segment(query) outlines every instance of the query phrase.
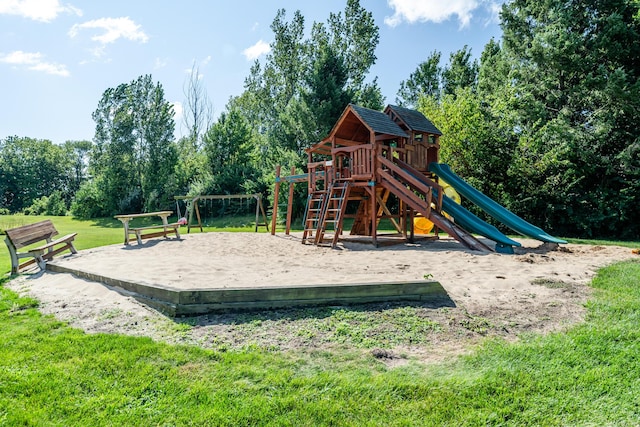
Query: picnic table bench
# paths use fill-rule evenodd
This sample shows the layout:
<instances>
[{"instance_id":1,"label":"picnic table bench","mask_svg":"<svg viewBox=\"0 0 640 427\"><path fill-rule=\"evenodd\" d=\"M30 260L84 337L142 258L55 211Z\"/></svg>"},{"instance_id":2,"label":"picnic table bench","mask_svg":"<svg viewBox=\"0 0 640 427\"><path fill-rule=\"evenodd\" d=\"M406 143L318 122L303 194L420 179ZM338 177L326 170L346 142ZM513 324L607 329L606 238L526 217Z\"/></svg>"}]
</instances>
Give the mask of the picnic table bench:
<instances>
[{"instance_id":1,"label":"picnic table bench","mask_svg":"<svg viewBox=\"0 0 640 427\"><path fill-rule=\"evenodd\" d=\"M115 218L119 220L123 223L125 236L124 242L125 246L129 244L129 238L130 234L135 234L138 244L142 244L142 239L162 236L166 238L168 234L174 233L179 240L180 238L179 228L181 224L177 223L168 223L168 217L174 212L170 211L157 211L159 212L154 212L134 214L125 214L115 215ZM130 227L129 222L136 218L153 217L158 215L162 220L162 224L142 227ZM161 231L143 234L143 232L156 229L155 230L161 229Z\"/></svg>"},{"instance_id":2,"label":"picnic table bench","mask_svg":"<svg viewBox=\"0 0 640 427\"><path fill-rule=\"evenodd\" d=\"M37 263L40 269L44 270L46 266L46 261L51 259L56 255L68 249L71 253L76 254L77 252L73 244L73 241L77 233L73 233L53 240L52 238L59 234L50 220L46 220L40 222L10 229L5 230L5 243L7 244L11 258L11 274L18 274L21 269L32 264ZM39 242L46 242L41 245L19 252L19 249L32 245ZM21 264L20 263L20 258L33 258Z\"/></svg>"}]
</instances>

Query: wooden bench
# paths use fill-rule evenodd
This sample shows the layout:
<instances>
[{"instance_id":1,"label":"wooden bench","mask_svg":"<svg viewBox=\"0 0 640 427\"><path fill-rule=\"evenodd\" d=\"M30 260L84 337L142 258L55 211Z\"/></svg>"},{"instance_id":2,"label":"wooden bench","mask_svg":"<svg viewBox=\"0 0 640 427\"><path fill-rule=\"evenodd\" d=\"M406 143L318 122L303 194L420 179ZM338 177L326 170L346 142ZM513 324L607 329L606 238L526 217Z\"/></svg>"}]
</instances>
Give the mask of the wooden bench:
<instances>
[{"instance_id":1,"label":"wooden bench","mask_svg":"<svg viewBox=\"0 0 640 427\"><path fill-rule=\"evenodd\" d=\"M46 220L40 222L19 227L5 230L6 237L5 240L9 250L11 258L11 274L18 274L21 269L32 264L37 263L41 270L45 269L46 261L51 259L56 255L68 249L75 255L77 252L72 242L77 234L76 232L54 240L52 238L59 234L50 220ZM39 246L25 250L24 252L18 252L19 249L29 246L42 241L47 242ZM20 258L33 258L21 264L20 263Z\"/></svg>"},{"instance_id":2,"label":"wooden bench","mask_svg":"<svg viewBox=\"0 0 640 427\"><path fill-rule=\"evenodd\" d=\"M168 217L174 212L170 211L161 211L157 212L153 212L137 214L124 214L114 216L123 223L125 235L124 244L127 245L130 243L129 238L130 234L135 234L138 244L142 244L142 239L162 236L166 238L168 234L175 234L178 239L180 239L179 229L180 225L179 223L168 223ZM130 227L130 221L136 218L152 217L155 216L159 216L162 220L162 224L142 227ZM160 231L143 234L146 230L162 229Z\"/></svg>"}]
</instances>

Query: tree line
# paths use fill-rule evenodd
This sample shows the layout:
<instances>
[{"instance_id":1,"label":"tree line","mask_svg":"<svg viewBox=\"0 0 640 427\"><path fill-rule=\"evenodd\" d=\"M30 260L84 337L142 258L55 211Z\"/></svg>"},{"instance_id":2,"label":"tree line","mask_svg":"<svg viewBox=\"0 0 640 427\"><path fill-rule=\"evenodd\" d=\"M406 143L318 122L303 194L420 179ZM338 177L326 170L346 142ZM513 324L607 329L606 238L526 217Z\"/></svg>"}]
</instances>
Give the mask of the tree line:
<instances>
[{"instance_id":1,"label":"tree line","mask_svg":"<svg viewBox=\"0 0 640 427\"><path fill-rule=\"evenodd\" d=\"M477 60L466 46L451 54L445 65L437 46L399 86L395 103L421 110L443 133L440 159L474 186L523 217L562 236L640 238L640 179L639 82L640 46L638 1L612 0L607 2L514 0L501 7L502 40L490 40ZM174 110L164 98L163 87L148 75L106 90L92 116L97 126L93 141L70 141L60 146L24 137L9 137L0 141L0 208L6 212L49 213L69 210L78 217L100 217L119 213L171 208L175 194L227 194L269 192L273 185L275 164L304 171L306 160L304 150L325 136L349 102L380 110L386 102L371 71L380 34L372 16L357 0L348 0L343 11L330 14L326 22L314 22L306 32L304 16L297 10L289 20L285 10L279 10L271 25L274 36L269 55L253 64L240 95L232 97L216 120L195 66L185 86L184 123L189 133L175 141ZM306 195L300 187L294 204L297 213L303 210Z\"/></svg>"}]
</instances>

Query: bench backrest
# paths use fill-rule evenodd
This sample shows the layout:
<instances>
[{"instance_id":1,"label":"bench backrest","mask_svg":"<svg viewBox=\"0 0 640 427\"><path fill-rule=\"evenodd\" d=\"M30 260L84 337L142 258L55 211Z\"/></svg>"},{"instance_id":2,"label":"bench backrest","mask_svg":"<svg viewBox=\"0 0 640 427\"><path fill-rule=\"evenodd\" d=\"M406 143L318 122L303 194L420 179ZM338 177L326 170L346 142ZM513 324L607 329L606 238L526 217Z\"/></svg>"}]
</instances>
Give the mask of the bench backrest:
<instances>
[{"instance_id":1,"label":"bench backrest","mask_svg":"<svg viewBox=\"0 0 640 427\"><path fill-rule=\"evenodd\" d=\"M54 236L59 234L50 220L46 220L40 222L19 227L5 230L6 236L17 250L18 249L40 241L49 239Z\"/></svg>"}]
</instances>

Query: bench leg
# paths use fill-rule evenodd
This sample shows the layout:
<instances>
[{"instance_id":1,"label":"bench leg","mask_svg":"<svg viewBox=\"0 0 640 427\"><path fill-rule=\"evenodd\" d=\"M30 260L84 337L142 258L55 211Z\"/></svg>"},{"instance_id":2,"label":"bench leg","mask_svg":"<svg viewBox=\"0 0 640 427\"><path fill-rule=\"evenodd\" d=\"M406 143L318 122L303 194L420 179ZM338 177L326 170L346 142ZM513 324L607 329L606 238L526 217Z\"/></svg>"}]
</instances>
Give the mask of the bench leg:
<instances>
[{"instance_id":1,"label":"bench leg","mask_svg":"<svg viewBox=\"0 0 640 427\"><path fill-rule=\"evenodd\" d=\"M41 271L44 271L46 268L46 260L42 257L44 256L38 256L34 258L36 258L36 261Z\"/></svg>"},{"instance_id":2,"label":"bench leg","mask_svg":"<svg viewBox=\"0 0 640 427\"><path fill-rule=\"evenodd\" d=\"M68 242L70 252L73 254L77 254L77 251L73 243L74 242L70 242L72 241Z\"/></svg>"},{"instance_id":3,"label":"bench leg","mask_svg":"<svg viewBox=\"0 0 640 427\"><path fill-rule=\"evenodd\" d=\"M11 259L11 275L17 275L19 272L19 260L16 254L12 251L10 251Z\"/></svg>"},{"instance_id":4,"label":"bench leg","mask_svg":"<svg viewBox=\"0 0 640 427\"><path fill-rule=\"evenodd\" d=\"M175 231L176 237L179 241L181 238L179 231L179 227L175 227L174 229Z\"/></svg>"},{"instance_id":5,"label":"bench leg","mask_svg":"<svg viewBox=\"0 0 640 427\"><path fill-rule=\"evenodd\" d=\"M5 238L5 242L9 251L10 255L11 263L11 275L15 275L18 274L19 268L19 259L17 255L16 250L9 238Z\"/></svg>"},{"instance_id":6,"label":"bench leg","mask_svg":"<svg viewBox=\"0 0 640 427\"><path fill-rule=\"evenodd\" d=\"M142 245L141 233L140 231L136 231L136 236L138 245Z\"/></svg>"}]
</instances>

